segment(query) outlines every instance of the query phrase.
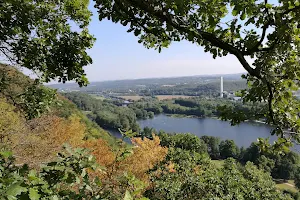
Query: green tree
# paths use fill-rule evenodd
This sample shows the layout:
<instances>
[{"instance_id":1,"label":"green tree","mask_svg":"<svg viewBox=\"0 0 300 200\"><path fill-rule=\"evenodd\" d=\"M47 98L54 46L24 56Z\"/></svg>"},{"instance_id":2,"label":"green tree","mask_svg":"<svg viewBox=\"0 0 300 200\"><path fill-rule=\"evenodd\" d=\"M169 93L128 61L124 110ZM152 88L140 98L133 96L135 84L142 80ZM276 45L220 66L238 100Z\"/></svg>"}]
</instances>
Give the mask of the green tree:
<instances>
[{"instance_id":1,"label":"green tree","mask_svg":"<svg viewBox=\"0 0 300 200\"><path fill-rule=\"evenodd\" d=\"M38 83L36 83L32 85L28 87L27 87L24 93L20 95L21 102L19 103L22 109L25 113L27 119L31 119L42 116L41 115L41 114L50 110L50 106L56 101L56 90L51 89L41 85Z\"/></svg>"},{"instance_id":2,"label":"green tree","mask_svg":"<svg viewBox=\"0 0 300 200\"><path fill-rule=\"evenodd\" d=\"M6 58L11 64L15 64L27 68L36 72L42 80L48 82L52 79L58 78L58 81L63 82L70 80L75 80L80 86L88 84L83 68L85 66L92 63L91 59L87 54L86 50L92 46L94 39L89 33L87 28L90 21L91 13L88 9L89 0L66 0L62 1L52 0L43 1L35 0L9 0L0 2L0 56Z\"/></svg>"},{"instance_id":3,"label":"green tree","mask_svg":"<svg viewBox=\"0 0 300 200\"><path fill-rule=\"evenodd\" d=\"M154 118L154 112L150 111L149 113L148 111L148 116L150 119Z\"/></svg>"},{"instance_id":4,"label":"green tree","mask_svg":"<svg viewBox=\"0 0 300 200\"><path fill-rule=\"evenodd\" d=\"M161 141L161 146L172 147L178 148L189 151L196 152L202 154L206 154L207 152L207 146L205 143L205 142L195 135L189 133L181 134L175 134L161 133L161 131L158 135Z\"/></svg>"},{"instance_id":5,"label":"green tree","mask_svg":"<svg viewBox=\"0 0 300 200\"><path fill-rule=\"evenodd\" d=\"M153 134L156 134L156 130L153 128L151 128L147 126L146 127L145 126L141 132L140 132L139 136L143 139L145 137L151 139L153 138Z\"/></svg>"},{"instance_id":6,"label":"green tree","mask_svg":"<svg viewBox=\"0 0 300 200\"><path fill-rule=\"evenodd\" d=\"M239 154L239 149L233 140L224 140L226 141L221 141L220 146L219 144L219 149L221 158L225 159L230 157L234 158L238 158Z\"/></svg>"},{"instance_id":7,"label":"green tree","mask_svg":"<svg viewBox=\"0 0 300 200\"><path fill-rule=\"evenodd\" d=\"M248 162L246 161L254 162L254 163L259 159L260 155L260 150L256 143L253 142L245 151L243 154L242 158L241 156L241 161L244 163Z\"/></svg>"},{"instance_id":8,"label":"green tree","mask_svg":"<svg viewBox=\"0 0 300 200\"><path fill-rule=\"evenodd\" d=\"M273 170L272 171L272 175L274 178L278 178L286 180L293 179L294 179L294 177L300 164L300 159L299 154L296 153L291 151L292 152L287 153L286 155L282 156L277 155L275 158L273 158L275 161L275 165Z\"/></svg>"},{"instance_id":9,"label":"green tree","mask_svg":"<svg viewBox=\"0 0 300 200\"><path fill-rule=\"evenodd\" d=\"M223 168L215 168L206 157L195 152L193 153L185 150L177 149L170 149L165 162L164 161L159 167L159 174L154 172L152 178L154 186L145 192L145 196L154 200L167 200L176 199L180 200L187 199L191 200L202 199L224 199L228 200L235 199L245 199L249 200L266 199L291 199L290 195L285 195L277 190L271 176L262 170L260 170L250 162L243 166L240 165L232 159L227 159Z\"/></svg>"},{"instance_id":10,"label":"green tree","mask_svg":"<svg viewBox=\"0 0 300 200\"><path fill-rule=\"evenodd\" d=\"M220 155L219 147L220 143L220 138L211 136L201 136L201 138L206 144L208 148L208 152L211 158L214 159L219 159Z\"/></svg>"},{"instance_id":11,"label":"green tree","mask_svg":"<svg viewBox=\"0 0 300 200\"><path fill-rule=\"evenodd\" d=\"M296 171L294 179L295 183L295 185L299 190L300 188L300 167L298 167Z\"/></svg>"},{"instance_id":12,"label":"green tree","mask_svg":"<svg viewBox=\"0 0 300 200\"><path fill-rule=\"evenodd\" d=\"M241 110L238 114L245 117L236 118L234 124L247 119L258 119L262 117L266 118L266 122L275 126L273 133L281 137L287 137L286 144L291 140L290 136L300 142L300 137L296 133L300 133L300 119L298 115L299 102L293 97L293 92L298 90L299 84L298 78L300 73L299 62L300 5L299 1L282 0L268 1L248 1L226 0L203 1L191 0L174 1L166 0L132 0L124 1L96 0L96 6L99 10L99 19L102 20L106 18L127 27L129 32L133 32L135 36L139 37L139 42L148 48L155 48L160 52L162 48L170 46L171 42L185 40L203 47L205 52L210 52L214 58L231 54L236 57L248 74L242 77L247 78L249 89L242 92L244 102L267 102L267 111L253 112L245 116ZM286 134L285 128L290 128L292 134ZM250 56L253 60L253 64L245 59ZM224 116L223 119L230 120L231 116Z\"/></svg>"},{"instance_id":13,"label":"green tree","mask_svg":"<svg viewBox=\"0 0 300 200\"><path fill-rule=\"evenodd\" d=\"M260 156L258 160L257 161L257 162L259 169L262 169L266 171L267 172L271 173L275 165L275 161L274 160L263 155L261 156Z\"/></svg>"}]
</instances>

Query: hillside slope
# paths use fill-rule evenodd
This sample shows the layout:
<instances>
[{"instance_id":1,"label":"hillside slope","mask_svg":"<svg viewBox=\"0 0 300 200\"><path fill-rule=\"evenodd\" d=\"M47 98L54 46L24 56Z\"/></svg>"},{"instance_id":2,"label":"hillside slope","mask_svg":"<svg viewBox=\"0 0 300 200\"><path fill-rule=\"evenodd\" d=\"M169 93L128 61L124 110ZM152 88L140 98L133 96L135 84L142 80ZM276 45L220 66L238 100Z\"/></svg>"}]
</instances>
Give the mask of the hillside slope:
<instances>
[{"instance_id":1,"label":"hillside slope","mask_svg":"<svg viewBox=\"0 0 300 200\"><path fill-rule=\"evenodd\" d=\"M42 162L50 161L60 150L64 143L68 143L74 146L79 146L83 144L83 141L89 138L100 138L104 140L113 148L116 144L115 138L96 124L88 119L72 102L58 94L54 90L46 88L23 74L13 67L0 64L0 148L12 150L16 157L18 163L27 163L38 166Z\"/></svg>"}]
</instances>

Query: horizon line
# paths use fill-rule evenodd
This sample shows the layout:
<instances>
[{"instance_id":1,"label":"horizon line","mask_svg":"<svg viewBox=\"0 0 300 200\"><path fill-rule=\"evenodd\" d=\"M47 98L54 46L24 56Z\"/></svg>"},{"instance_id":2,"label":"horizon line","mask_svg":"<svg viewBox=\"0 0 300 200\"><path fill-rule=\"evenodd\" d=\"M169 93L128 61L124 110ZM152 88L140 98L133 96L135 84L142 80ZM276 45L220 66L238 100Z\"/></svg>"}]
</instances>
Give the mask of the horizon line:
<instances>
[{"instance_id":1,"label":"horizon line","mask_svg":"<svg viewBox=\"0 0 300 200\"><path fill-rule=\"evenodd\" d=\"M153 77L136 78L120 79L108 80L90 81L89 85L90 84L93 83L106 82L123 81L140 80L158 79L178 78L193 77L197 77L214 76L220 76L233 75L246 74L242 72L238 73L234 73L222 74L205 74L199 75L181 76L177 76ZM60 82L52 83L46 83L46 85L50 85L67 84L75 84L77 83L73 81L71 82L72 81L65 83L58 83Z\"/></svg>"}]
</instances>

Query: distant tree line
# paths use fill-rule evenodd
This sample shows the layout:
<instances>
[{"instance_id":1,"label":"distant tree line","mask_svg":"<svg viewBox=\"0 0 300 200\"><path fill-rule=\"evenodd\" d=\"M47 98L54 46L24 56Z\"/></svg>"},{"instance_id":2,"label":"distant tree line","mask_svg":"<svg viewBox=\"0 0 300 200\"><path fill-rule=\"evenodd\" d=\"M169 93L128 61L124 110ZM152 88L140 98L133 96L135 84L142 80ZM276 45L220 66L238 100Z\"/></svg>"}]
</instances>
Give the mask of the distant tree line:
<instances>
[{"instance_id":1,"label":"distant tree line","mask_svg":"<svg viewBox=\"0 0 300 200\"><path fill-rule=\"evenodd\" d=\"M139 95L151 96L158 95L179 95L200 96L206 96L215 97L219 96L220 92L220 82L219 80L207 83L196 84L194 83L175 85L171 87L166 87L162 86L156 87L148 87L144 89L139 91ZM246 82L243 80L237 80L233 81L224 81L224 90L230 92L238 91L246 88Z\"/></svg>"},{"instance_id":2,"label":"distant tree line","mask_svg":"<svg viewBox=\"0 0 300 200\"><path fill-rule=\"evenodd\" d=\"M112 129L116 129L120 128L124 130L128 130L130 129L135 131L139 131L139 126L137 123L137 116L133 110L129 108L115 105L115 104L107 100L101 101L103 100L98 100L86 94L78 92L73 92L69 93L63 93L63 95L73 102L81 109L85 111L88 111L87 116L94 121L99 125L104 128Z\"/></svg>"},{"instance_id":3,"label":"distant tree line","mask_svg":"<svg viewBox=\"0 0 300 200\"><path fill-rule=\"evenodd\" d=\"M199 117L205 117L220 116L220 112L221 108L226 107L232 107L236 110L245 111L248 113L257 113L261 111L259 110L265 109L264 103L259 104L255 105L249 104L243 104L242 102L227 100L229 99L220 99L216 98L210 99L198 97L193 97L195 98L183 99L181 98L173 100L168 100L160 101L155 98L142 99L133 103L128 107L134 109L136 113L140 116L142 114L138 114L145 110L148 112L153 112L153 114L159 114L163 113L168 114L172 114L191 115Z\"/></svg>"}]
</instances>

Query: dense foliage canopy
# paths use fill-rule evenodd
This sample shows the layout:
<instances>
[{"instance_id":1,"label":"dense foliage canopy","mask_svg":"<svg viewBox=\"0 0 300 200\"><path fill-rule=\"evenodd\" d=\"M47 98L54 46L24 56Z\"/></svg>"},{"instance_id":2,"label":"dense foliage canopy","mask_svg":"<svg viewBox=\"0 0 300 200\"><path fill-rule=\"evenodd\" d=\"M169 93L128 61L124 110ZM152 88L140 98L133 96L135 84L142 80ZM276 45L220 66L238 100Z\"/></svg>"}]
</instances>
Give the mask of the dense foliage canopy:
<instances>
[{"instance_id":1,"label":"dense foliage canopy","mask_svg":"<svg viewBox=\"0 0 300 200\"><path fill-rule=\"evenodd\" d=\"M86 50L92 46L94 39L89 33L87 28L89 24L91 13L88 9L89 0L49 0L45 1L33 0L9 0L0 2L0 57L7 59L7 62L35 71L42 80L48 82L52 79L58 78L59 82L65 82L69 80L74 80L81 85L86 85L88 82L84 72L83 67L91 63L91 59L87 54Z\"/></svg>"},{"instance_id":2,"label":"dense foliage canopy","mask_svg":"<svg viewBox=\"0 0 300 200\"><path fill-rule=\"evenodd\" d=\"M118 106L109 101L104 101L95 99L92 97L83 93L72 92L70 93L64 93L62 94L72 101L81 109L85 111L89 111L92 112L88 114L88 117L104 128L113 129L119 129L127 130L132 129L130 130L139 131L139 127L137 123L137 118L135 113L133 110L126 107Z\"/></svg>"}]
</instances>

